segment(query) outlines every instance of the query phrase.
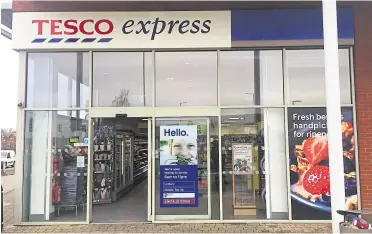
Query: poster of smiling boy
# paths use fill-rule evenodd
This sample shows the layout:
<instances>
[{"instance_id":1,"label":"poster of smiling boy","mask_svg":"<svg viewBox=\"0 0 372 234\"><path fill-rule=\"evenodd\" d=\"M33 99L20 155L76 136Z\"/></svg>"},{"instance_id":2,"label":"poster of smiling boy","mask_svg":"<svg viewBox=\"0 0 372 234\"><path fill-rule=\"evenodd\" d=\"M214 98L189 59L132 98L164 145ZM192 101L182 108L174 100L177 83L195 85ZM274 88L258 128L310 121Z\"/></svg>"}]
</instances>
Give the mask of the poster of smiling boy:
<instances>
[{"instance_id":1,"label":"poster of smiling boy","mask_svg":"<svg viewBox=\"0 0 372 234\"><path fill-rule=\"evenodd\" d=\"M160 161L160 165L198 165L197 138L197 125L187 125L183 126L179 125L180 126L161 126L160 129L161 137L160 135L161 146Z\"/></svg>"},{"instance_id":2,"label":"poster of smiling boy","mask_svg":"<svg viewBox=\"0 0 372 234\"><path fill-rule=\"evenodd\" d=\"M197 136L197 125L177 125L173 126L160 126L160 193L160 207L198 207L198 159Z\"/></svg>"}]
</instances>

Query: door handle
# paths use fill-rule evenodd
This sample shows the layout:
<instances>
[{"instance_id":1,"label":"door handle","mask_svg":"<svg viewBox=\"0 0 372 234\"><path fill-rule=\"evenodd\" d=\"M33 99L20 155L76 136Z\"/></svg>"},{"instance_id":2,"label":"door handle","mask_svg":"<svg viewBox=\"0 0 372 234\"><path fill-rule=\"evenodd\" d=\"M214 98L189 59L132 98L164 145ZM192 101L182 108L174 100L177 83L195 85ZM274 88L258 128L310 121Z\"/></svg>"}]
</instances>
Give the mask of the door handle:
<instances>
[{"instance_id":1,"label":"door handle","mask_svg":"<svg viewBox=\"0 0 372 234\"><path fill-rule=\"evenodd\" d=\"M122 150L121 155L122 159L121 157L121 162L122 166L121 164L122 168L121 173L123 176L124 166L124 141L122 141Z\"/></svg>"}]
</instances>

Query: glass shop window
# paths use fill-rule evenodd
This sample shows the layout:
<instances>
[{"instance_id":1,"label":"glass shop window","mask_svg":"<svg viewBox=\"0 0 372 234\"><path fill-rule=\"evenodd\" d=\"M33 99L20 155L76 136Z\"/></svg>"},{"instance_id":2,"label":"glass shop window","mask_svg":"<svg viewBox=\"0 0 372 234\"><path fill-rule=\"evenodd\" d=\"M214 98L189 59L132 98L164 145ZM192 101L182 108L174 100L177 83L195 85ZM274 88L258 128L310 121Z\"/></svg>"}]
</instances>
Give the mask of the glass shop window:
<instances>
[{"instance_id":1,"label":"glass shop window","mask_svg":"<svg viewBox=\"0 0 372 234\"><path fill-rule=\"evenodd\" d=\"M325 91L325 75L324 50L286 50L286 66L288 77L288 105L315 105L319 104L322 105L326 104ZM339 49L339 68L340 82L341 104L352 104L351 95L351 81L350 72L349 49Z\"/></svg>"},{"instance_id":2,"label":"glass shop window","mask_svg":"<svg viewBox=\"0 0 372 234\"><path fill-rule=\"evenodd\" d=\"M79 52L75 53L29 53L28 56L27 79L27 100L26 104L27 108L69 108L78 107L87 108L89 105L89 97L88 93L89 87L89 76L88 53Z\"/></svg>"},{"instance_id":3,"label":"glass shop window","mask_svg":"<svg viewBox=\"0 0 372 234\"><path fill-rule=\"evenodd\" d=\"M93 100L92 102L94 107L135 107L152 106L152 79L153 75L152 54L151 52L98 52L93 54Z\"/></svg>"}]
</instances>

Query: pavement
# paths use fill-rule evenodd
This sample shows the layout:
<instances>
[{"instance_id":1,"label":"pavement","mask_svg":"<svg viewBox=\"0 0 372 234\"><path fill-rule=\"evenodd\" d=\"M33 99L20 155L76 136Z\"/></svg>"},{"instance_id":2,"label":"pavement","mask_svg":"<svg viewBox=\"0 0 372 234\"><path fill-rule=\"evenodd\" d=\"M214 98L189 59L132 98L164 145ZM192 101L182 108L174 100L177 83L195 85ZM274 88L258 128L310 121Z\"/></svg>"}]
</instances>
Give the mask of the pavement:
<instances>
[{"instance_id":1,"label":"pavement","mask_svg":"<svg viewBox=\"0 0 372 234\"><path fill-rule=\"evenodd\" d=\"M6 227L3 233L331 233L330 225L320 224L278 224L258 223L256 224L100 224L78 225L39 226L13 227Z\"/></svg>"},{"instance_id":2,"label":"pavement","mask_svg":"<svg viewBox=\"0 0 372 234\"><path fill-rule=\"evenodd\" d=\"M3 186L4 191L4 194L14 190L15 189L15 185L14 180L15 182L14 168L8 168L4 170L2 170L1 182Z\"/></svg>"},{"instance_id":3,"label":"pavement","mask_svg":"<svg viewBox=\"0 0 372 234\"><path fill-rule=\"evenodd\" d=\"M7 192L4 192L4 228L3 233L331 233L331 224L324 224L278 223L266 223L262 222L258 223L222 224L196 224L192 223L186 224L154 224L150 223L122 224L98 224L76 225L70 225L66 224L60 225L53 225L33 226L29 225L25 226L14 226L13 215L14 193L14 187L12 187L14 179L14 171L7 169L2 176L2 183Z\"/></svg>"}]
</instances>

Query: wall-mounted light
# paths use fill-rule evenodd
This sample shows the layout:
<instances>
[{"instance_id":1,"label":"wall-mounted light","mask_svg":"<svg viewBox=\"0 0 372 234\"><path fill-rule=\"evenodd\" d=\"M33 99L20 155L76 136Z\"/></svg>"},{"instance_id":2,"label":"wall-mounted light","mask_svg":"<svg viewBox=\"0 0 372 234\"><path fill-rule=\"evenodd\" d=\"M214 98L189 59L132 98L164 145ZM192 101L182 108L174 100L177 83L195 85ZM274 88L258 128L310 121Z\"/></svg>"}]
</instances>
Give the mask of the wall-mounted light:
<instances>
[{"instance_id":1,"label":"wall-mounted light","mask_svg":"<svg viewBox=\"0 0 372 234\"><path fill-rule=\"evenodd\" d=\"M230 117L229 120L242 120L245 118L237 117Z\"/></svg>"},{"instance_id":2,"label":"wall-mounted light","mask_svg":"<svg viewBox=\"0 0 372 234\"><path fill-rule=\"evenodd\" d=\"M236 123L237 121L230 120L226 120L226 121L223 122L225 123Z\"/></svg>"},{"instance_id":3,"label":"wall-mounted light","mask_svg":"<svg viewBox=\"0 0 372 234\"><path fill-rule=\"evenodd\" d=\"M301 103L303 101L301 100L294 100L293 102L292 100L292 105L295 105L297 103Z\"/></svg>"}]
</instances>

